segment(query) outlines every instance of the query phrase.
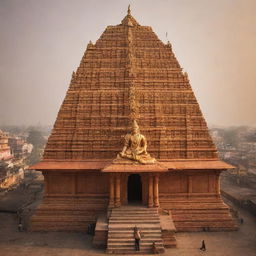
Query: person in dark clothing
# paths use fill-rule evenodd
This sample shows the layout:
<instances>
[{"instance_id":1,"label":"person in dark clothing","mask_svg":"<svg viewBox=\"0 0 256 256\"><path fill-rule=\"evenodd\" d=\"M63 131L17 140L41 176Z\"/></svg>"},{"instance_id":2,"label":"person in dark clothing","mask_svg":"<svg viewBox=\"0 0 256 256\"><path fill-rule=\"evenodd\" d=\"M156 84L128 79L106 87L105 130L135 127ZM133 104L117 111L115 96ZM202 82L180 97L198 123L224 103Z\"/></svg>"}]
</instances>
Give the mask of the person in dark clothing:
<instances>
[{"instance_id":1,"label":"person in dark clothing","mask_svg":"<svg viewBox=\"0 0 256 256\"><path fill-rule=\"evenodd\" d=\"M141 236L140 231L137 227L136 225L134 228L135 247L135 248L136 251L140 251L140 244Z\"/></svg>"},{"instance_id":2,"label":"person in dark clothing","mask_svg":"<svg viewBox=\"0 0 256 256\"><path fill-rule=\"evenodd\" d=\"M202 240L202 245L200 249L200 250L205 251L206 251L206 248L204 240Z\"/></svg>"},{"instance_id":3,"label":"person in dark clothing","mask_svg":"<svg viewBox=\"0 0 256 256\"><path fill-rule=\"evenodd\" d=\"M154 254L158 254L159 253L155 242L153 242L152 247L152 253Z\"/></svg>"}]
</instances>

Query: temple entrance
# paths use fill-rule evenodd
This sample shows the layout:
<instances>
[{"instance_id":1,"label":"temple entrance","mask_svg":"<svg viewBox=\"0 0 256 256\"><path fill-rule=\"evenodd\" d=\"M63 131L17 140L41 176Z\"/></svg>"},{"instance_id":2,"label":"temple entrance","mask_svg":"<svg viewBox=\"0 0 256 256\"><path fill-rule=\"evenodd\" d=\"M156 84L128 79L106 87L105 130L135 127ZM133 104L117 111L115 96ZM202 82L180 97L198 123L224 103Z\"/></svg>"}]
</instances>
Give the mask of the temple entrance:
<instances>
[{"instance_id":1,"label":"temple entrance","mask_svg":"<svg viewBox=\"0 0 256 256\"><path fill-rule=\"evenodd\" d=\"M128 178L127 190L128 198L128 203L141 203L142 201L142 187L141 178L139 174L131 174Z\"/></svg>"}]
</instances>

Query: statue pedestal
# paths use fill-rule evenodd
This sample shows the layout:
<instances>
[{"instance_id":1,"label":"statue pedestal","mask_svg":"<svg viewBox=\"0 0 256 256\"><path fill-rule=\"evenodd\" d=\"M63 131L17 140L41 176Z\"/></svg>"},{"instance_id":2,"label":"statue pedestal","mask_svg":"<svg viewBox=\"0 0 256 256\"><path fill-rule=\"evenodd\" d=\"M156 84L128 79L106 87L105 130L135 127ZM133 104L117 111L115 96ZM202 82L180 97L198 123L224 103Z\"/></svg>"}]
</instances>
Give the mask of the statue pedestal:
<instances>
[{"instance_id":1,"label":"statue pedestal","mask_svg":"<svg viewBox=\"0 0 256 256\"><path fill-rule=\"evenodd\" d=\"M133 164L137 165L144 164L156 164L156 162L157 162L155 158L152 158L149 154L145 155L141 155L140 158L140 160L130 159L127 157L128 158L122 157L121 157L119 153L116 158L113 161L113 163L118 164Z\"/></svg>"}]
</instances>

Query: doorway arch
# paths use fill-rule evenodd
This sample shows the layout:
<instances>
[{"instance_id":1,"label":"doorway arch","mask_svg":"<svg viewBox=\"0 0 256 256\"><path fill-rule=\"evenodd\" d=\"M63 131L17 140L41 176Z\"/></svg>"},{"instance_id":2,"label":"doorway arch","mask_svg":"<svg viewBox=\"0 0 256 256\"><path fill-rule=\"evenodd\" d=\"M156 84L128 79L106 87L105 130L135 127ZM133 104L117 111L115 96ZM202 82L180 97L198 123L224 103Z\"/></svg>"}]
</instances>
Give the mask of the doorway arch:
<instances>
[{"instance_id":1,"label":"doorway arch","mask_svg":"<svg viewBox=\"0 0 256 256\"><path fill-rule=\"evenodd\" d=\"M138 174L131 174L130 176L129 174L127 188L128 203L142 203L142 187L141 176Z\"/></svg>"}]
</instances>

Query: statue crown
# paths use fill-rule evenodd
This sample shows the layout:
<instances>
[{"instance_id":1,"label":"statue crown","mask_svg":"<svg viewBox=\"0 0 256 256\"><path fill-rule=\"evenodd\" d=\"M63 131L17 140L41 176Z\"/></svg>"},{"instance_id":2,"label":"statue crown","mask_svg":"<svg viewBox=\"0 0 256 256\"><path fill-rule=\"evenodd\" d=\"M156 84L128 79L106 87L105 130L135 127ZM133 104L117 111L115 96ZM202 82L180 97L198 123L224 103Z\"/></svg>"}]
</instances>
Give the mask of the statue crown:
<instances>
[{"instance_id":1,"label":"statue crown","mask_svg":"<svg viewBox=\"0 0 256 256\"><path fill-rule=\"evenodd\" d=\"M132 129L139 129L139 127L136 120L133 120L132 127Z\"/></svg>"}]
</instances>

